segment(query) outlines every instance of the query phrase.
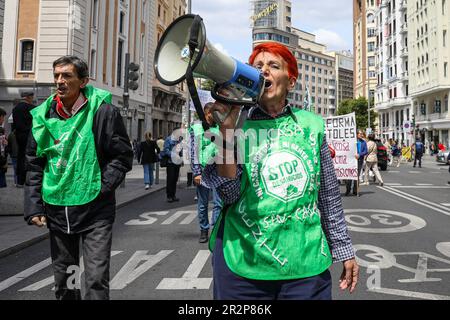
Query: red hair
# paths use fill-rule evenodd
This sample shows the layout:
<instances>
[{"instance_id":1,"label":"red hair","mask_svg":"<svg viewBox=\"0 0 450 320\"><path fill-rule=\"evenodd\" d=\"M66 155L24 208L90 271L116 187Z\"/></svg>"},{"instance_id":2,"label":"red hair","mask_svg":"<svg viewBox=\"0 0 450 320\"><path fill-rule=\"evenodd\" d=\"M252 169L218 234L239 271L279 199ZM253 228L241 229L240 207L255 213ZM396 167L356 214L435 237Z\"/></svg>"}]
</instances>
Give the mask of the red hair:
<instances>
[{"instance_id":1,"label":"red hair","mask_svg":"<svg viewBox=\"0 0 450 320\"><path fill-rule=\"evenodd\" d=\"M289 77L293 77L297 79L298 77L298 68L296 59L289 49L285 46L279 43L275 42L266 42L258 45L254 48L252 53L249 58L249 62L252 66L257 55L262 52L268 52L279 56L286 61L287 64Z\"/></svg>"}]
</instances>

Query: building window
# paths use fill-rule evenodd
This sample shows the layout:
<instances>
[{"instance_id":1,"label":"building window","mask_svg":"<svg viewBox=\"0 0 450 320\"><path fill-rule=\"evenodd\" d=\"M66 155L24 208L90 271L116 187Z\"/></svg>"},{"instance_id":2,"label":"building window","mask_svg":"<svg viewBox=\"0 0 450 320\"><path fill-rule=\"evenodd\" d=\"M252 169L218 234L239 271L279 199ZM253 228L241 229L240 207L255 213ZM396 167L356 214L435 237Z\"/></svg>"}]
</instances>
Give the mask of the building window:
<instances>
[{"instance_id":1,"label":"building window","mask_svg":"<svg viewBox=\"0 0 450 320\"><path fill-rule=\"evenodd\" d=\"M33 71L34 46L34 41L32 40L23 40L22 39L20 49L21 47L21 56L20 71Z\"/></svg>"},{"instance_id":2,"label":"building window","mask_svg":"<svg viewBox=\"0 0 450 320\"><path fill-rule=\"evenodd\" d=\"M125 14L122 10L120 13L119 28L119 32L120 34L124 34L125 18Z\"/></svg>"},{"instance_id":3,"label":"building window","mask_svg":"<svg viewBox=\"0 0 450 320\"><path fill-rule=\"evenodd\" d=\"M447 36L447 30L443 30L443 47L446 47L446 44L447 40L446 42Z\"/></svg>"},{"instance_id":4,"label":"building window","mask_svg":"<svg viewBox=\"0 0 450 320\"><path fill-rule=\"evenodd\" d=\"M444 77L447 77L448 75L448 63L446 62L444 62Z\"/></svg>"},{"instance_id":5,"label":"building window","mask_svg":"<svg viewBox=\"0 0 450 320\"><path fill-rule=\"evenodd\" d=\"M118 51L117 70L117 86L122 86L122 78L123 60L124 42L124 41L120 39L118 43Z\"/></svg>"},{"instance_id":6,"label":"building window","mask_svg":"<svg viewBox=\"0 0 450 320\"><path fill-rule=\"evenodd\" d=\"M91 50L90 59L90 68L89 70L90 74L90 78L95 79L96 79L96 65L97 67L96 58L96 50L94 49Z\"/></svg>"},{"instance_id":7,"label":"building window","mask_svg":"<svg viewBox=\"0 0 450 320\"><path fill-rule=\"evenodd\" d=\"M93 29L97 29L98 28L98 24L99 6L99 0L95 0L93 1L92 14L92 27Z\"/></svg>"}]
</instances>

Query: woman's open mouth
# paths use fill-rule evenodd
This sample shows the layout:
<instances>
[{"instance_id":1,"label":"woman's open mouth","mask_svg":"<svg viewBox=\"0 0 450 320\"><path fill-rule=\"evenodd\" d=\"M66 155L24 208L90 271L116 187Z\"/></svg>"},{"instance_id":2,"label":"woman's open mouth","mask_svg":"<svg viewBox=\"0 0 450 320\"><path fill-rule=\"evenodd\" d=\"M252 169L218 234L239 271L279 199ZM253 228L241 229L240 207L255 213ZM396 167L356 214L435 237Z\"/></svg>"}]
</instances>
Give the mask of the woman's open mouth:
<instances>
[{"instance_id":1,"label":"woman's open mouth","mask_svg":"<svg viewBox=\"0 0 450 320\"><path fill-rule=\"evenodd\" d=\"M265 90L267 90L271 88L272 87L272 83L271 81L266 79L265 82Z\"/></svg>"}]
</instances>

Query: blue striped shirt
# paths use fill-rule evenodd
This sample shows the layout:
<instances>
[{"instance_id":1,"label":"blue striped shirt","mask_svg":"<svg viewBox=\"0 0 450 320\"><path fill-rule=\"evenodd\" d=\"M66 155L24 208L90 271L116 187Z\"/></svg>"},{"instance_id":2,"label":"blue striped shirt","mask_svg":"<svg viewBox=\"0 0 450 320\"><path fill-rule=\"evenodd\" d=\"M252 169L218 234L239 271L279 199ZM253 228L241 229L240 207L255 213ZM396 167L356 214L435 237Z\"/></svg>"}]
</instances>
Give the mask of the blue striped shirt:
<instances>
[{"instance_id":1,"label":"blue striped shirt","mask_svg":"<svg viewBox=\"0 0 450 320\"><path fill-rule=\"evenodd\" d=\"M351 240L347 228L340 193L339 186L330 152L325 137L320 152L320 179L321 183L318 198L318 205L321 215L322 228L325 234L332 254L333 262L345 261L355 257ZM237 165L237 173L236 180L218 176L216 164L211 165L207 165L203 171L202 180L211 187L216 188L225 204L232 204L238 201L240 197L241 177L243 170L242 165ZM253 120L265 120L274 118L260 108L253 108L249 113L249 118ZM288 105L276 118L282 117L288 115L293 117L292 108Z\"/></svg>"}]
</instances>

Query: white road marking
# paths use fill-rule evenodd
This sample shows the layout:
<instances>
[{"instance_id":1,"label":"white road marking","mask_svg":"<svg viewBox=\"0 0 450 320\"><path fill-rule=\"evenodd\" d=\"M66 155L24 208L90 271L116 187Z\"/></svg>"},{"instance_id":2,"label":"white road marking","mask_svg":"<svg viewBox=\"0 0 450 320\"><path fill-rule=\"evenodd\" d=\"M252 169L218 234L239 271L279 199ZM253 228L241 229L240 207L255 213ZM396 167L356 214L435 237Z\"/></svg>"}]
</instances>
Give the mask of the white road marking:
<instances>
[{"instance_id":1,"label":"white road marking","mask_svg":"<svg viewBox=\"0 0 450 320\"><path fill-rule=\"evenodd\" d=\"M395 188L401 188L418 189L450 189L450 186L436 186L430 185L432 186L395 186Z\"/></svg>"},{"instance_id":2,"label":"white road marking","mask_svg":"<svg viewBox=\"0 0 450 320\"><path fill-rule=\"evenodd\" d=\"M414 215L396 211L375 209L345 209L345 219L348 225L348 230L357 232L374 233L398 233L415 231L423 228L426 226L426 222L421 218ZM372 223L372 219L387 227L369 228L368 226ZM400 217L401 217L409 221L408 224L401 226L402 222L394 219ZM363 215L348 214L358 212L361 214L378 213L370 215L370 220ZM359 218L363 222L354 221L355 218Z\"/></svg>"},{"instance_id":3,"label":"white road marking","mask_svg":"<svg viewBox=\"0 0 450 320\"><path fill-rule=\"evenodd\" d=\"M384 183L384 185L389 186L400 186L403 184L397 183Z\"/></svg>"},{"instance_id":4,"label":"white road marking","mask_svg":"<svg viewBox=\"0 0 450 320\"><path fill-rule=\"evenodd\" d=\"M154 215L161 216L165 215L169 213L169 211L157 211L155 212L147 212L140 215L138 216L143 219L145 219L143 221L139 219L132 219L125 223L125 225L148 225L152 224L158 220L157 218L151 216Z\"/></svg>"},{"instance_id":5,"label":"white road marking","mask_svg":"<svg viewBox=\"0 0 450 320\"><path fill-rule=\"evenodd\" d=\"M389 170L388 173L400 173L400 171L393 171Z\"/></svg>"},{"instance_id":6,"label":"white road marking","mask_svg":"<svg viewBox=\"0 0 450 320\"><path fill-rule=\"evenodd\" d=\"M416 298L428 300L450 300L450 296L440 295L427 293L411 291L395 289L383 288L371 288L373 289L368 289L369 292L381 293L393 295L402 296L412 298Z\"/></svg>"},{"instance_id":7,"label":"white road marking","mask_svg":"<svg viewBox=\"0 0 450 320\"><path fill-rule=\"evenodd\" d=\"M393 194L411 201L439 212L444 214L450 216L450 211L446 208L437 204L433 203L421 198L414 196L393 188L389 187L376 187ZM441 208L445 210L438 209Z\"/></svg>"},{"instance_id":8,"label":"white road marking","mask_svg":"<svg viewBox=\"0 0 450 320\"><path fill-rule=\"evenodd\" d=\"M188 210L184 211L178 211L175 213L170 217L161 223L161 224L165 225L173 223L176 220L183 215L187 215L187 216L184 220L179 223L182 224L188 224L192 222L197 216L198 215L197 210Z\"/></svg>"},{"instance_id":9,"label":"white road marking","mask_svg":"<svg viewBox=\"0 0 450 320\"><path fill-rule=\"evenodd\" d=\"M164 278L159 284L156 289L161 290L179 290L200 289L204 289L206 290L210 288L212 282L212 278L198 278L199 275L208 259L210 255L210 250L200 250L192 262L189 266L187 270L181 278Z\"/></svg>"},{"instance_id":10,"label":"white road marking","mask_svg":"<svg viewBox=\"0 0 450 320\"><path fill-rule=\"evenodd\" d=\"M420 171L409 171L408 173L418 174L419 173L423 173Z\"/></svg>"},{"instance_id":11,"label":"white road marking","mask_svg":"<svg viewBox=\"0 0 450 320\"><path fill-rule=\"evenodd\" d=\"M26 291L36 291L51 285L55 283L54 276L50 276L50 277L44 279L19 290L17 290L21 292ZM84 272L84 266L83 257L81 257L80 260L80 274ZM111 253L111 257L116 255L122 252L123 251L112 251ZM53 291L56 288L52 288Z\"/></svg>"},{"instance_id":12,"label":"white road marking","mask_svg":"<svg viewBox=\"0 0 450 320\"><path fill-rule=\"evenodd\" d=\"M450 203L441 203L441 205L448 207L450 207Z\"/></svg>"},{"instance_id":13,"label":"white road marking","mask_svg":"<svg viewBox=\"0 0 450 320\"><path fill-rule=\"evenodd\" d=\"M419 186L433 186L433 184L427 184L417 183L414 185Z\"/></svg>"},{"instance_id":14,"label":"white road marking","mask_svg":"<svg viewBox=\"0 0 450 320\"><path fill-rule=\"evenodd\" d=\"M450 257L450 242L441 242L436 244L436 248L439 252L447 257Z\"/></svg>"},{"instance_id":15,"label":"white road marking","mask_svg":"<svg viewBox=\"0 0 450 320\"><path fill-rule=\"evenodd\" d=\"M148 251L136 251L126 264L125 264L110 283L110 290L117 290L124 289L128 285L135 280L149 269L171 254L175 250L162 250L155 255L148 255ZM141 264L142 261L146 261L145 262Z\"/></svg>"},{"instance_id":16,"label":"white road marking","mask_svg":"<svg viewBox=\"0 0 450 320\"><path fill-rule=\"evenodd\" d=\"M17 283L37 272L51 265L51 258L49 258L45 260L9 278L5 280L0 283L0 292Z\"/></svg>"}]
</instances>

